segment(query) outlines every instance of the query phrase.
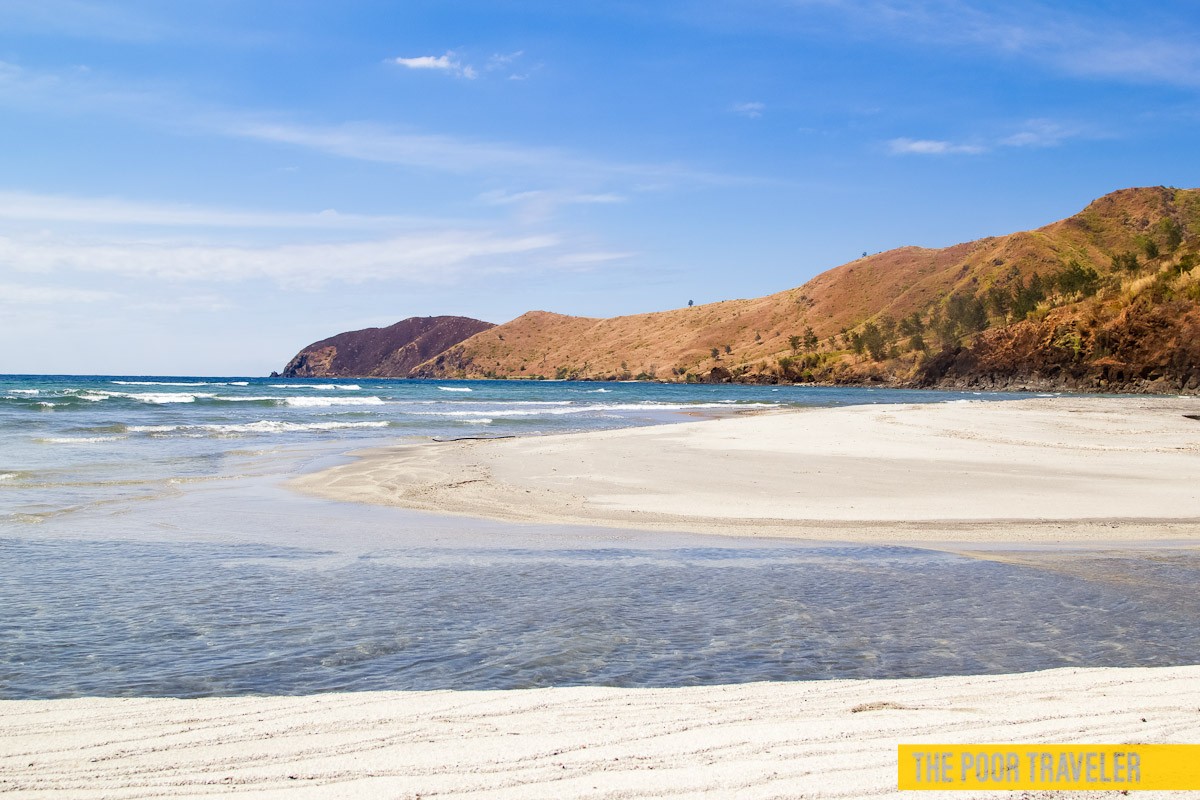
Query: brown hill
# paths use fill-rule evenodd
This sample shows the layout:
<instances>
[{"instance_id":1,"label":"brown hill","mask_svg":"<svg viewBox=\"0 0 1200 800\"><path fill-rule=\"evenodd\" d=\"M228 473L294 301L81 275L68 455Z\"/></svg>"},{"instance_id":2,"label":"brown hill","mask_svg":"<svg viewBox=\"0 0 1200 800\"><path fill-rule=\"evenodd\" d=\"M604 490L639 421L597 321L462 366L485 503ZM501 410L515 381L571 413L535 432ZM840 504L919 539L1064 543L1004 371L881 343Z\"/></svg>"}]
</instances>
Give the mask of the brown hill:
<instances>
[{"instance_id":1,"label":"brown hill","mask_svg":"<svg viewBox=\"0 0 1200 800\"><path fill-rule=\"evenodd\" d=\"M1200 191L1158 187L1121 190L1096 200L1079 214L1036 230L989 238L941 249L908 247L865 257L822 273L802 286L758 299L727 301L648 314L602 319L573 317L537 311L479 333L420 364L412 374L429 377L544 377L602 379L877 382L901 385L1038 386L1084 389L1194 391L1200 383L1200 271L1192 272L1200 245Z\"/></svg>"},{"instance_id":2,"label":"brown hill","mask_svg":"<svg viewBox=\"0 0 1200 800\"><path fill-rule=\"evenodd\" d=\"M371 328L339 334L307 346L288 362L281 374L285 377L408 377L413 368L441 352L471 336L495 326L491 323L464 317L441 316L410 318L384 328Z\"/></svg>"}]
</instances>

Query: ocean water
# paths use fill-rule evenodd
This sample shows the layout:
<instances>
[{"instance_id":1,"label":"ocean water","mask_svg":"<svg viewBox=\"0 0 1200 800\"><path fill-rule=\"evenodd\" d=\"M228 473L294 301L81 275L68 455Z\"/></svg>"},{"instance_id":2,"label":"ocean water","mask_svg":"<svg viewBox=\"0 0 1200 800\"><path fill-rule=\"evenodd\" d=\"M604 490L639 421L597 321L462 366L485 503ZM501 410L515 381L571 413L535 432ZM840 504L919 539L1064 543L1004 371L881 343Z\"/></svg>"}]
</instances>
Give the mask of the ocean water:
<instances>
[{"instance_id":1,"label":"ocean water","mask_svg":"<svg viewBox=\"0 0 1200 800\"><path fill-rule=\"evenodd\" d=\"M471 689L571 685L658 686L849 677L896 677L1017 671L1062 666L1121 666L1195 663L1200 650L1199 561L1191 550L1108 552L1036 551L982 558L918 549L514 524L338 503L293 494L280 484L289 475L340 462L348 450L401 440L539 434L699 419L778 407L1009 398L1013 396L798 387L670 386L636 384L369 381L61 376L0 379L0 698L107 696L191 696L397 689Z\"/></svg>"},{"instance_id":2,"label":"ocean water","mask_svg":"<svg viewBox=\"0 0 1200 800\"><path fill-rule=\"evenodd\" d=\"M500 381L315 380L240 378L65 376L0 376L0 521L35 521L92 505L135 500L179 491L188 484L289 470L283 465L328 453L396 441L544 434L689 420L791 406L829 406L868 402L934 402L968 398L1004 398L1008 395L794 387L688 386L655 384Z\"/></svg>"}]
</instances>

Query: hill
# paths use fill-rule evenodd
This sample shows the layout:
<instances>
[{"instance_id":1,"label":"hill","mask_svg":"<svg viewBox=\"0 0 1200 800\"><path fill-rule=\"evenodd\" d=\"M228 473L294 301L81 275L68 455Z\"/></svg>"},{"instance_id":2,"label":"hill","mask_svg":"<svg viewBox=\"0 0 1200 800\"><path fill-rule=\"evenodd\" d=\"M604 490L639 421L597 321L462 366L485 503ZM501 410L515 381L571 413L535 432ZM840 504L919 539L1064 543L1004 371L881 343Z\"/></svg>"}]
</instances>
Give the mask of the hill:
<instances>
[{"instance_id":1,"label":"hill","mask_svg":"<svg viewBox=\"0 0 1200 800\"><path fill-rule=\"evenodd\" d=\"M1072 217L1035 230L987 238L940 249L907 247L864 257L822 273L801 286L762 298L726 301L647 314L601 319L534 311L474 335L429 358L411 373L424 377L628 379L695 381L886 383L891 385L1141 391L1195 391L1200 385L1200 271L1192 272L1200 249L1200 191L1157 187L1120 190L1096 200Z\"/></svg>"},{"instance_id":2,"label":"hill","mask_svg":"<svg viewBox=\"0 0 1200 800\"><path fill-rule=\"evenodd\" d=\"M441 316L410 318L384 328L372 328L342 333L309 345L290 360L281 373L282 377L407 377L416 366L473 335L494 327L492 323L464 317Z\"/></svg>"}]
</instances>

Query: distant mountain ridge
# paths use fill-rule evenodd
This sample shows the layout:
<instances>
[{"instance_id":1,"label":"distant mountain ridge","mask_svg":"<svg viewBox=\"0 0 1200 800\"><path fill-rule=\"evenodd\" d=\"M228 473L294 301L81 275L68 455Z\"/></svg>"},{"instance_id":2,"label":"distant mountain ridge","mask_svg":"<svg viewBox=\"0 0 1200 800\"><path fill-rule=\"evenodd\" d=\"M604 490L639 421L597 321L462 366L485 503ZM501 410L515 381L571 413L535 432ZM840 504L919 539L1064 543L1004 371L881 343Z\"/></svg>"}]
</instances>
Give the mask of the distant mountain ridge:
<instances>
[{"instance_id":1,"label":"distant mountain ridge","mask_svg":"<svg viewBox=\"0 0 1200 800\"><path fill-rule=\"evenodd\" d=\"M1200 270L1192 270L1200 256L1200 190L1153 187L1121 190L1097 199L1076 215L1035 230L982 239L939 249L905 247L864 257L822 273L801 286L761 298L732 300L639 315L599 319L533 311L455 342L409 368L408 376L438 378L524 378L645 379L679 382L803 382L970 388L1023 388L1122 391L1197 391L1200 387Z\"/></svg>"},{"instance_id":2,"label":"distant mountain ridge","mask_svg":"<svg viewBox=\"0 0 1200 800\"><path fill-rule=\"evenodd\" d=\"M284 377L407 377L415 367L469 337L494 327L493 323L470 318L453 316L408 318L385 328L369 328L340 334L308 345L289 361L280 374Z\"/></svg>"}]
</instances>

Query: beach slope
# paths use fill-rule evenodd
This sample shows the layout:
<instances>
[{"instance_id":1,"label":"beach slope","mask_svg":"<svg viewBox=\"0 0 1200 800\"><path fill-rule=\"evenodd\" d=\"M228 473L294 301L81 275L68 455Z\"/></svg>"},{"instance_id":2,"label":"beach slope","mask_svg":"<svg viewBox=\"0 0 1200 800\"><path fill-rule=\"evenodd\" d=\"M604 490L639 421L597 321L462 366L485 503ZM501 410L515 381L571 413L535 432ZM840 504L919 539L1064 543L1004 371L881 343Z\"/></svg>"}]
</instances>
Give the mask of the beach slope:
<instances>
[{"instance_id":1,"label":"beach slope","mask_svg":"<svg viewBox=\"0 0 1200 800\"><path fill-rule=\"evenodd\" d=\"M731 685L664 689L562 688L474 692L355 693L306 697L252 697L197 699L95 699L0 702L0 794L11 798L243 797L248 798L641 798L897 797L897 743L1192 743L1200 741L1200 666L1150 669L1064 669L1014 675ZM1105 797L1112 793L1065 792L1071 798Z\"/></svg>"}]
</instances>

